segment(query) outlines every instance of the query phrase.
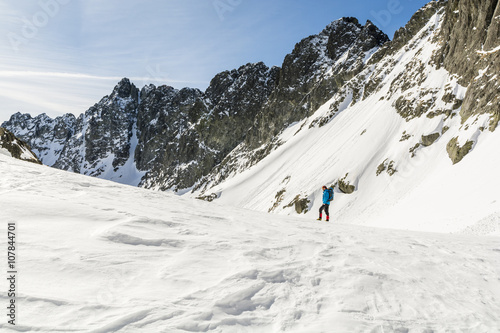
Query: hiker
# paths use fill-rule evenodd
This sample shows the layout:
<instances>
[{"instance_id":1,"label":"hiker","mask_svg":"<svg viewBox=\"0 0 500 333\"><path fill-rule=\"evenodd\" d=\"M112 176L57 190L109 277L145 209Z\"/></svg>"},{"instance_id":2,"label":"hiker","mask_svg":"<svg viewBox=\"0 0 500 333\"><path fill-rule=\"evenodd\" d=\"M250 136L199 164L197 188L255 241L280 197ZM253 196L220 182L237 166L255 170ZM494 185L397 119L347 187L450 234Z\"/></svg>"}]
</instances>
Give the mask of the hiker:
<instances>
[{"instance_id":1,"label":"hiker","mask_svg":"<svg viewBox=\"0 0 500 333\"><path fill-rule=\"evenodd\" d=\"M326 221L329 221L329 207L330 203L333 199L334 195L333 187L327 188L326 186L322 186L323 192L323 205L320 207L319 212L319 217L317 220L321 221L322 219L322 213L324 209L326 216Z\"/></svg>"}]
</instances>

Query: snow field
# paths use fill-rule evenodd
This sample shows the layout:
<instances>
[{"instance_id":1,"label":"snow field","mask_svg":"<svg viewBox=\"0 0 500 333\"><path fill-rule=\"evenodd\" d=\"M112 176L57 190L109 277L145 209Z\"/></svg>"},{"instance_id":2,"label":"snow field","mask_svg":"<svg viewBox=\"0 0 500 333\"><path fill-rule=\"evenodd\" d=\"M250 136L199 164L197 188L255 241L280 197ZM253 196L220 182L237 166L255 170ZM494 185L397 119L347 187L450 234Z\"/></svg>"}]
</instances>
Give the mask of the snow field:
<instances>
[{"instance_id":1,"label":"snow field","mask_svg":"<svg viewBox=\"0 0 500 333\"><path fill-rule=\"evenodd\" d=\"M453 331L492 332L500 329L500 251L498 237L425 233L372 228L260 213L136 188L65 172L0 156L2 206L1 221L15 221L18 229L18 304L18 325L12 327L4 321L0 323L1 332L348 332L436 332ZM7 303L6 282L1 280L0 302ZM3 237L1 247L6 247Z\"/></svg>"}]
</instances>

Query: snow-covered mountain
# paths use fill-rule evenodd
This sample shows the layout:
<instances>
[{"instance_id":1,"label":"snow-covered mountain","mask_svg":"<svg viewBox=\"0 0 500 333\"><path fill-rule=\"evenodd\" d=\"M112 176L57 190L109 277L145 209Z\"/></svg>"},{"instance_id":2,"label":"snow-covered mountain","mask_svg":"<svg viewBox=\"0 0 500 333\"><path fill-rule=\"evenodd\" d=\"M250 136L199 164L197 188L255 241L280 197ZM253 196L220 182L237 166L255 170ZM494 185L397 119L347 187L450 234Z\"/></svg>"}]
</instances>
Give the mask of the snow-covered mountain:
<instances>
[{"instance_id":1,"label":"snow-covered mountain","mask_svg":"<svg viewBox=\"0 0 500 333\"><path fill-rule=\"evenodd\" d=\"M252 146L257 146L262 136L268 141L290 123L311 113L331 96L348 76L352 76L362 68L364 59L389 39L369 21L362 27L355 18L343 18L332 23L316 36L310 36L299 43L291 54L287 56L282 67L269 68L262 63L248 64L236 70L222 72L216 75L205 92L188 88L177 90L170 87L149 85L139 91L128 79L123 79L110 94L77 118L70 114L52 119L43 114L32 119L31 115L16 113L4 126L29 142L45 164L62 169L149 188L168 189L182 189L192 187L208 174L238 145L250 137L249 130L255 123L273 124L274 131L258 129L260 133L249 141ZM349 57L340 61L349 52Z\"/></svg>"},{"instance_id":2,"label":"snow-covered mountain","mask_svg":"<svg viewBox=\"0 0 500 333\"><path fill-rule=\"evenodd\" d=\"M335 221L412 229L457 231L469 228L486 231L500 223L500 199L496 190L500 184L500 178L495 176L500 160L495 152L500 145L500 134L495 130L500 110L498 99L500 95L496 69L500 63L498 48L470 50L469 66L463 67L469 72L476 68L476 76L469 82L471 75L450 72L440 60L442 49L450 46L450 39L456 32L450 33L448 28L453 22L461 30L458 38L467 40L469 33L475 34L475 29L467 29L461 22L469 19L468 27L475 26L484 14L483 1L477 11L451 2L433 2L417 12L408 25L396 33L396 38L366 60L366 66L313 114L291 125L273 140L280 145L252 168L255 153L244 143L237 147L197 190L209 198L219 198L220 202L258 210L289 214L306 212L315 216L321 203L321 185L336 185L337 197L332 207ZM468 101L479 93L481 97L473 106ZM492 27L500 9L496 6L496 15L490 18ZM482 82L481 88L477 88L477 81ZM498 33L496 46L500 44Z\"/></svg>"},{"instance_id":3,"label":"snow-covered mountain","mask_svg":"<svg viewBox=\"0 0 500 333\"><path fill-rule=\"evenodd\" d=\"M178 90L171 87L148 85L140 90L126 78L120 81L111 94L103 99L77 118L70 114L52 119L44 114L34 118L27 114L16 113L3 125L28 142L45 165L128 184L165 189L181 189L191 186L216 165L241 141L252 122L255 114L267 98L274 83L276 72L275 68L270 69L262 63L244 65L237 70L220 73L213 79L205 94L197 89L186 88Z\"/></svg>"},{"instance_id":4,"label":"snow-covered mountain","mask_svg":"<svg viewBox=\"0 0 500 333\"><path fill-rule=\"evenodd\" d=\"M17 256L16 317L15 326L0 320L0 332L92 332L96 333L207 332L247 333L292 332L471 332L486 333L499 331L500 247L497 237L400 231L334 223L319 223L311 219L274 215L196 200L167 193L136 188L21 161L0 154L0 192L2 199L0 220L15 226ZM0 301L6 308L10 303L8 280L4 277L0 283ZM7 264L7 236L0 243Z\"/></svg>"},{"instance_id":5,"label":"snow-covered mountain","mask_svg":"<svg viewBox=\"0 0 500 333\"><path fill-rule=\"evenodd\" d=\"M147 86L140 90L124 78L111 94L77 118L71 115L51 119L44 115L33 117L17 113L3 125L31 145L45 165L157 190L174 190L188 195L268 212L287 214L317 214L321 185L335 185L337 194L331 213L336 221L427 230L486 230L500 219L500 202L495 190L500 184L495 174L499 164L496 153L500 135L496 130L500 116L499 90L500 54L500 6L498 0L451 0L431 2L416 13L406 26L397 31L392 41L369 21L363 26L354 18L343 18L333 22L318 34L303 39L284 60L282 67L269 68L262 63L250 64L218 74L205 92L196 89Z\"/></svg>"}]
</instances>

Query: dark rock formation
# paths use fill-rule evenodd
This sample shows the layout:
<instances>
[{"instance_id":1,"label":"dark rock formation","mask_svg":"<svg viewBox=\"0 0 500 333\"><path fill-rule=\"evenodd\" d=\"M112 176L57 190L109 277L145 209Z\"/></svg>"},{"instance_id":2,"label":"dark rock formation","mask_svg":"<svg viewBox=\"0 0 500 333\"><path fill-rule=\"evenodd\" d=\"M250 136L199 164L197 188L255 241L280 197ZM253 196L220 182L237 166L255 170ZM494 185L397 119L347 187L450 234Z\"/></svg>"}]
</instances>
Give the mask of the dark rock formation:
<instances>
[{"instance_id":1,"label":"dark rock formation","mask_svg":"<svg viewBox=\"0 0 500 333\"><path fill-rule=\"evenodd\" d=\"M351 184L350 183L350 182L346 180L348 176L348 174L346 174L345 177L342 178L337 181L338 187L341 192L345 194L352 194L356 190L356 186Z\"/></svg>"},{"instance_id":2,"label":"dark rock formation","mask_svg":"<svg viewBox=\"0 0 500 333\"><path fill-rule=\"evenodd\" d=\"M43 164L31 150L29 146L23 141L15 137L15 135L9 131L5 129L0 127L0 150L3 150L4 153L9 154L14 158L38 164Z\"/></svg>"},{"instance_id":3,"label":"dark rock formation","mask_svg":"<svg viewBox=\"0 0 500 333\"><path fill-rule=\"evenodd\" d=\"M277 68L269 68L262 63L244 65L236 70L222 72L214 77L205 93L195 89L186 88L178 91L170 87L146 87L141 93L142 99L137 123L139 140L136 158L140 170L149 170L142 182L145 187L156 187L162 189L172 188L176 189L192 187L200 178L206 175L217 165L243 140L256 115L261 109L275 85Z\"/></svg>"},{"instance_id":4,"label":"dark rock formation","mask_svg":"<svg viewBox=\"0 0 500 333\"><path fill-rule=\"evenodd\" d=\"M263 109L258 113L253 126L246 137L245 142L249 149L254 149L264 144L270 143L275 136L290 124L312 114L317 108L325 103L343 84L361 71L365 64L368 52L376 49L389 40L387 36L369 21L362 27L355 18L343 18L328 25L320 34L307 37L297 44L291 54L288 54L285 58L277 80L277 85L271 94Z\"/></svg>"},{"instance_id":5,"label":"dark rock formation","mask_svg":"<svg viewBox=\"0 0 500 333\"><path fill-rule=\"evenodd\" d=\"M304 214L308 212L309 208L310 201L307 197L303 197L303 196L299 194L287 205L283 207L285 208L294 207L297 214Z\"/></svg>"},{"instance_id":6,"label":"dark rock formation","mask_svg":"<svg viewBox=\"0 0 500 333\"><path fill-rule=\"evenodd\" d=\"M491 117L490 130L494 130L498 123L500 112L500 84L497 76L500 71L500 10L500 2L496 0L449 0L446 9L445 19L442 27L441 40L442 47L435 55L434 60L437 66L443 66L450 72L458 75L463 86L468 86L467 93L463 102L460 113L463 122L473 115L488 113Z\"/></svg>"},{"instance_id":7,"label":"dark rock formation","mask_svg":"<svg viewBox=\"0 0 500 333\"><path fill-rule=\"evenodd\" d=\"M470 152L473 147L474 143L473 141L468 141L462 146L461 147L458 143L458 139L459 138L455 137L447 144L447 151L449 156L452 161L453 165L459 162Z\"/></svg>"},{"instance_id":8,"label":"dark rock formation","mask_svg":"<svg viewBox=\"0 0 500 333\"><path fill-rule=\"evenodd\" d=\"M421 140L421 144L425 147L427 147L431 145L440 137L440 133L431 133L433 134L426 135L422 135Z\"/></svg>"}]
</instances>

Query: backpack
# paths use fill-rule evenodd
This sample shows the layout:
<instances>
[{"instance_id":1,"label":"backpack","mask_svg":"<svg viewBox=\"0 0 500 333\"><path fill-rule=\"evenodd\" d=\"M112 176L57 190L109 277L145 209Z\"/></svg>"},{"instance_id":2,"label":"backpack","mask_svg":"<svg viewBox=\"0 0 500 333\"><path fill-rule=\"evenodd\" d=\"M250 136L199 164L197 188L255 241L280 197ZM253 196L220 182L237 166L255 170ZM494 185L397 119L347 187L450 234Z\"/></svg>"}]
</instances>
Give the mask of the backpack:
<instances>
[{"instance_id":1,"label":"backpack","mask_svg":"<svg viewBox=\"0 0 500 333\"><path fill-rule=\"evenodd\" d=\"M334 197L334 193L332 188L331 187L327 189L327 191L329 195L328 202L332 201Z\"/></svg>"}]
</instances>

